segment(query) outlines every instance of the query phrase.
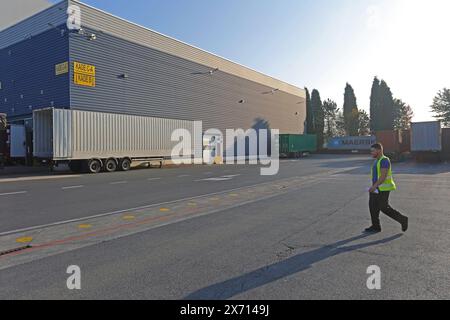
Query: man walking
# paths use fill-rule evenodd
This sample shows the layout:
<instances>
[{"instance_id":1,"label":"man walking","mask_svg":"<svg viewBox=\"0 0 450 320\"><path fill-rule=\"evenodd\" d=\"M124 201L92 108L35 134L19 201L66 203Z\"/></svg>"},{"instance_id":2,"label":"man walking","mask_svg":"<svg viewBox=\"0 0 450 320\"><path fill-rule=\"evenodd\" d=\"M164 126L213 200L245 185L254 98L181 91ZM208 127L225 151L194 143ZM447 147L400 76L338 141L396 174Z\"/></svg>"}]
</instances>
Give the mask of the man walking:
<instances>
[{"instance_id":1,"label":"man walking","mask_svg":"<svg viewBox=\"0 0 450 320\"><path fill-rule=\"evenodd\" d=\"M372 181L373 185L369 190L370 196L369 205L372 223L371 227L366 229L365 232L372 233L376 233L381 232L381 227L379 215L380 215L380 211L401 224L403 232L406 232L408 228L408 217L404 216L389 205L389 197L391 192L396 190L397 188L392 175L392 166L389 158L384 155L382 144L377 143L371 147L371 156L376 159L372 167Z\"/></svg>"}]
</instances>

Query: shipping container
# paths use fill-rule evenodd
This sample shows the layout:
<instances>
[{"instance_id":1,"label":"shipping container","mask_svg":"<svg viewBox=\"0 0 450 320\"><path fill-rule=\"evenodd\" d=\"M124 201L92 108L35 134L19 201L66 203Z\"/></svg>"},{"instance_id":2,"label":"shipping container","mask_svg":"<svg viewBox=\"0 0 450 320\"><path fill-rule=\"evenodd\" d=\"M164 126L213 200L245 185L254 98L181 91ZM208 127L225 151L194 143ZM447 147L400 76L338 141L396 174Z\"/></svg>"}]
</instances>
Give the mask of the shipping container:
<instances>
[{"instance_id":1,"label":"shipping container","mask_svg":"<svg viewBox=\"0 0 450 320\"><path fill-rule=\"evenodd\" d=\"M279 138L280 138L280 155L285 155L289 157L301 157L305 153L311 153L317 151L317 135L307 135L281 134Z\"/></svg>"},{"instance_id":2,"label":"shipping container","mask_svg":"<svg viewBox=\"0 0 450 320\"><path fill-rule=\"evenodd\" d=\"M450 128L446 128L442 129L442 156L444 160L450 160Z\"/></svg>"},{"instance_id":3,"label":"shipping container","mask_svg":"<svg viewBox=\"0 0 450 320\"><path fill-rule=\"evenodd\" d=\"M393 160L397 161L403 159L405 155L403 154L410 152L410 130L386 130L376 132L376 136L377 142L382 144L384 148L384 153L388 156Z\"/></svg>"},{"instance_id":4,"label":"shipping container","mask_svg":"<svg viewBox=\"0 0 450 320\"><path fill-rule=\"evenodd\" d=\"M54 162L68 161L70 168L77 172L83 166L88 172L97 173L103 168L107 171L124 170L129 170L132 161L137 160L141 161L155 159L162 160L171 157L172 149L180 143L171 141L172 132L177 129L187 129L191 134L191 141L183 141L183 148L192 156L196 155L195 148L199 148L201 156L201 143L195 147L194 138L197 133L193 121L179 120L105 113L48 108L34 111L33 123L34 129L34 157L41 159L48 159Z\"/></svg>"},{"instance_id":5,"label":"shipping container","mask_svg":"<svg viewBox=\"0 0 450 320\"><path fill-rule=\"evenodd\" d=\"M371 146L376 143L376 136L362 136L360 137L340 137L332 138L327 144L327 149L333 151L370 151Z\"/></svg>"},{"instance_id":6,"label":"shipping container","mask_svg":"<svg viewBox=\"0 0 450 320\"><path fill-rule=\"evenodd\" d=\"M440 152L442 149L442 143L441 139L442 133L441 124L438 120L433 122L412 123L411 134L411 152Z\"/></svg>"},{"instance_id":7,"label":"shipping container","mask_svg":"<svg viewBox=\"0 0 450 320\"><path fill-rule=\"evenodd\" d=\"M409 129L407 130L403 130L401 133L401 138L402 140L400 145L400 149L401 153L407 153L411 152L411 130Z\"/></svg>"},{"instance_id":8,"label":"shipping container","mask_svg":"<svg viewBox=\"0 0 450 320\"><path fill-rule=\"evenodd\" d=\"M400 152L401 141L402 137L401 136L401 132L397 130L386 130L384 131L380 131L376 132L376 138L377 142L382 144L383 145L385 154L399 154Z\"/></svg>"}]
</instances>

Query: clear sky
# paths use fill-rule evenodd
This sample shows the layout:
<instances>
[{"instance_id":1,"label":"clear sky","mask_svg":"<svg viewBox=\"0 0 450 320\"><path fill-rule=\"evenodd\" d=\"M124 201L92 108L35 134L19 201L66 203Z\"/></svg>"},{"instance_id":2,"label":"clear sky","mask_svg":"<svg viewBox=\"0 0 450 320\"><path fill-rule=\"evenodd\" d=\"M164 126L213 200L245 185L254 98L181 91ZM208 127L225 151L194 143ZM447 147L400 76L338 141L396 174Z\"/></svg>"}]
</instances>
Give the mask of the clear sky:
<instances>
[{"instance_id":1,"label":"clear sky","mask_svg":"<svg viewBox=\"0 0 450 320\"><path fill-rule=\"evenodd\" d=\"M368 110L371 84L374 76L385 79L396 97L400 98L412 106L415 113L415 121L433 120L429 107L436 93L444 87L450 87L450 0L277 0L84 0L83 2L242 64L300 87L318 88L323 99L332 98L342 107L344 88L347 81L354 87L359 107Z\"/></svg>"}]
</instances>

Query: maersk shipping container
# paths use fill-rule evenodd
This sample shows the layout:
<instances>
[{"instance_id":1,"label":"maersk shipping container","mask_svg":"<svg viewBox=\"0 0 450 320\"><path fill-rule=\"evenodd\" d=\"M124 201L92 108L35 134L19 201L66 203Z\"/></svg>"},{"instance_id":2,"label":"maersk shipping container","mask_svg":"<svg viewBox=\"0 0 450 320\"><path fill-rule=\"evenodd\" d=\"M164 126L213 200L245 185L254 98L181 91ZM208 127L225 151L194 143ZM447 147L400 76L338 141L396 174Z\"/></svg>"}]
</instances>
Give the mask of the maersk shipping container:
<instances>
[{"instance_id":1,"label":"maersk shipping container","mask_svg":"<svg viewBox=\"0 0 450 320\"><path fill-rule=\"evenodd\" d=\"M441 124L438 120L433 122L428 122L412 123L411 132L411 152L438 152L442 151L442 141L441 143L442 131Z\"/></svg>"},{"instance_id":2,"label":"maersk shipping container","mask_svg":"<svg viewBox=\"0 0 450 320\"><path fill-rule=\"evenodd\" d=\"M113 171L118 168L125 170L130 168L120 166L123 160L127 159L127 166L131 161L155 158L163 159L171 157L172 149L180 143L171 141L172 133L177 129L184 129L189 131L191 135L190 146L189 140L183 141L183 150L193 157L195 153L195 147L200 148L197 154L201 154L201 143L196 146L194 138L197 133L193 121L136 116L117 114L58 109L51 108L34 111L34 156L38 158L49 159L53 161L70 161L75 169L82 161L99 160L102 167L109 171ZM113 159L116 164L116 168L107 168L108 159L114 167ZM97 164L94 171L88 166L87 170L93 172L98 171Z\"/></svg>"},{"instance_id":3,"label":"maersk shipping container","mask_svg":"<svg viewBox=\"0 0 450 320\"><path fill-rule=\"evenodd\" d=\"M330 139L327 145L327 149L333 151L370 151L371 146L376 143L376 136L361 136L359 137L338 137Z\"/></svg>"},{"instance_id":4,"label":"maersk shipping container","mask_svg":"<svg viewBox=\"0 0 450 320\"><path fill-rule=\"evenodd\" d=\"M289 157L301 157L303 153L311 153L317 151L317 135L302 135L284 134L280 134L280 155L285 155Z\"/></svg>"}]
</instances>

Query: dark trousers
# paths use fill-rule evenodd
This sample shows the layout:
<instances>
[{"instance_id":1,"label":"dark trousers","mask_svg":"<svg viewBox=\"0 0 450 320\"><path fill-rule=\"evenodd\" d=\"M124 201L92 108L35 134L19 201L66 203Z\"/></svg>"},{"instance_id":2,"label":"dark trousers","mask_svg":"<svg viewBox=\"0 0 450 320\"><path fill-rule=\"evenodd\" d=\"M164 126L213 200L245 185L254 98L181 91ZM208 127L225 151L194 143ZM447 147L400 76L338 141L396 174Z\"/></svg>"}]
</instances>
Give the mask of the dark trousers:
<instances>
[{"instance_id":1,"label":"dark trousers","mask_svg":"<svg viewBox=\"0 0 450 320\"><path fill-rule=\"evenodd\" d=\"M379 194L371 193L370 196L369 205L372 222L372 226L377 228L381 228L380 220L379 216L381 211L382 212L394 220L400 223L404 222L406 218L399 212L392 208L389 204L389 200L390 192L380 192Z\"/></svg>"}]
</instances>

